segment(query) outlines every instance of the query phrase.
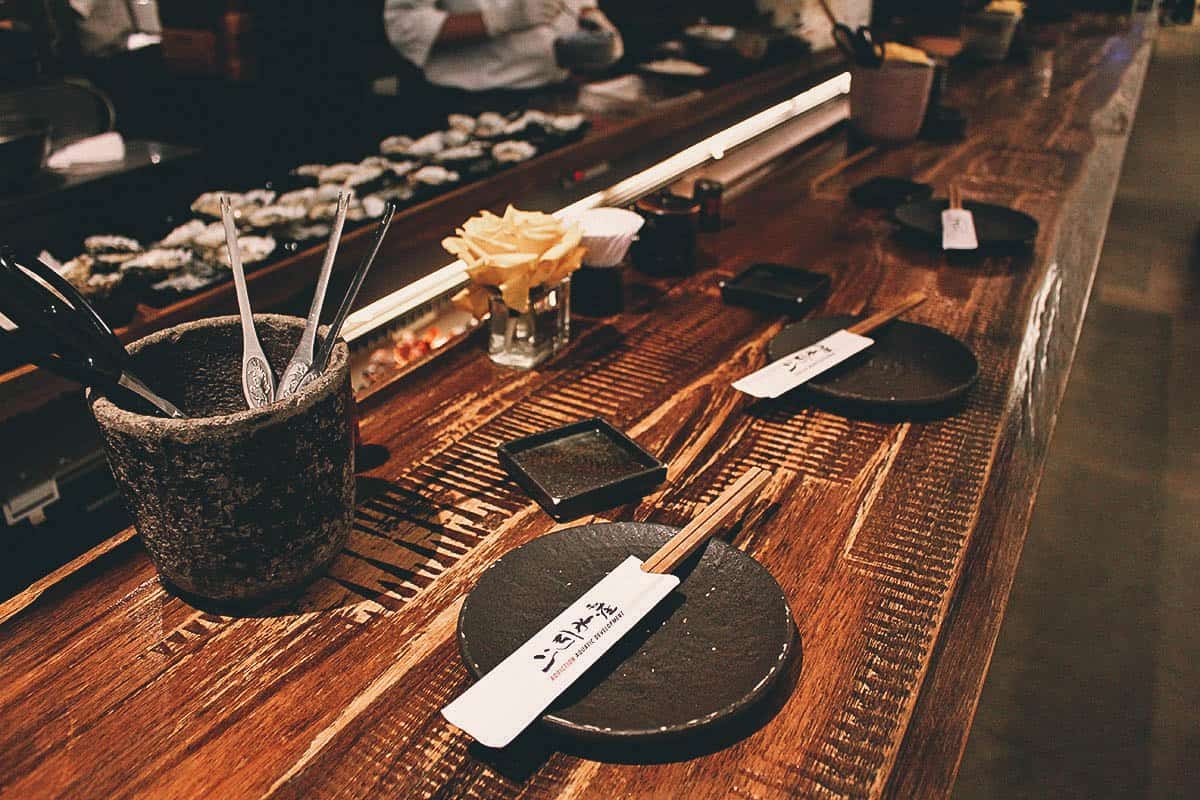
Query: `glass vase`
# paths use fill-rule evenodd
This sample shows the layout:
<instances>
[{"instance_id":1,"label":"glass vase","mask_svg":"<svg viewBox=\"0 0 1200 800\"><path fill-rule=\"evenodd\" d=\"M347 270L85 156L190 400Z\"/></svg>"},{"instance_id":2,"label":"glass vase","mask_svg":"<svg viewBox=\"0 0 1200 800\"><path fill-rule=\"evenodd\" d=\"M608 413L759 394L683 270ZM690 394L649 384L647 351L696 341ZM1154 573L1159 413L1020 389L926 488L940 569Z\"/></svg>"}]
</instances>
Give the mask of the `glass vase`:
<instances>
[{"instance_id":1,"label":"glass vase","mask_svg":"<svg viewBox=\"0 0 1200 800\"><path fill-rule=\"evenodd\" d=\"M554 285L530 288L528 311L519 312L506 305L498 291L492 291L490 298L490 330L488 342L489 357L497 364L516 369L530 369L546 359L569 341L570 323L570 277Z\"/></svg>"}]
</instances>

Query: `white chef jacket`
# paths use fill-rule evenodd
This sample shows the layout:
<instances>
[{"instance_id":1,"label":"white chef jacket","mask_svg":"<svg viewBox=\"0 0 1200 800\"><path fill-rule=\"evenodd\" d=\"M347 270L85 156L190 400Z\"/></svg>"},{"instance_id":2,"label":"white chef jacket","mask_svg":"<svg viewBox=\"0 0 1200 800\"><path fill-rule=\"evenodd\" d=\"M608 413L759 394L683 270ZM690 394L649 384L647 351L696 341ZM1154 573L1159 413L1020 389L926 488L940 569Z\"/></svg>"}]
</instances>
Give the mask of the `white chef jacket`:
<instances>
[{"instance_id":1,"label":"white chef jacket","mask_svg":"<svg viewBox=\"0 0 1200 800\"><path fill-rule=\"evenodd\" d=\"M550 24L511 32L479 42L434 48L435 40L448 14L479 12L479 0L385 0L383 13L385 29L390 42L405 58L424 70L426 78L434 84L476 91L503 88L520 89L533 88L562 81L569 73L556 65L553 48L555 38L578 31L578 16L581 9L596 7L595 0L563 0L563 10Z\"/></svg>"}]
</instances>

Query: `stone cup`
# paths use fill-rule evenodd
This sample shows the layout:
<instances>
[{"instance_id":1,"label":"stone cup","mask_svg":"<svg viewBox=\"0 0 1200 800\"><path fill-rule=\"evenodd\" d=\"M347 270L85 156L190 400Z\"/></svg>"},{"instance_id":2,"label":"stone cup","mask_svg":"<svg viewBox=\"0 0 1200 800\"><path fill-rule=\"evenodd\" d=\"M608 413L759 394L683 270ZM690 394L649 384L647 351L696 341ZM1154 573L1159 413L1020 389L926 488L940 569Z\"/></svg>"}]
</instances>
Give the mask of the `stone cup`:
<instances>
[{"instance_id":1,"label":"stone cup","mask_svg":"<svg viewBox=\"0 0 1200 800\"><path fill-rule=\"evenodd\" d=\"M352 394L349 377L349 351L344 341L335 347L327 370L293 396L258 409L247 409L241 389L241 332L238 316L227 316L182 324L145 337L131 346L131 370L157 392L176 403L189 418L172 420L139 412L129 399L89 389L88 402L103 435L108 461L147 550L163 582L187 595L223 603L262 600L300 588L322 572L345 545L353 523L355 500ZM304 319L277 315L255 315L256 330L276 376L281 374L302 334Z\"/></svg>"},{"instance_id":2,"label":"stone cup","mask_svg":"<svg viewBox=\"0 0 1200 800\"><path fill-rule=\"evenodd\" d=\"M933 66L906 62L885 60L880 67L857 66L853 69L850 96L851 124L859 133L870 141L882 143L899 143L914 140L920 131L930 98L934 75Z\"/></svg>"}]
</instances>

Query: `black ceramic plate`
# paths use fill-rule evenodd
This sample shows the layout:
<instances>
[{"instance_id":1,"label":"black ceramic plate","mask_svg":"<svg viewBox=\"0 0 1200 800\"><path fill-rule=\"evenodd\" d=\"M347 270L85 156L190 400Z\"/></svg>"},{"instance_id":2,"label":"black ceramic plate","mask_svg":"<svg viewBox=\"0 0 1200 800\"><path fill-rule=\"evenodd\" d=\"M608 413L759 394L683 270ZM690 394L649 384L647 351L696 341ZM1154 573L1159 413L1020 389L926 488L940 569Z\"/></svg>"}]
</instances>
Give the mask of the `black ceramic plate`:
<instances>
[{"instance_id":1,"label":"black ceramic plate","mask_svg":"<svg viewBox=\"0 0 1200 800\"><path fill-rule=\"evenodd\" d=\"M972 387L978 376L978 363L972 351L957 339L926 326L896 320L871 334L876 343L860 354L809 381L804 388L820 396L870 407L916 408L938 406L961 397ZM785 328L769 342L768 355L772 362L855 322L856 317L840 316L800 321Z\"/></svg>"},{"instance_id":2,"label":"black ceramic plate","mask_svg":"<svg viewBox=\"0 0 1200 800\"><path fill-rule=\"evenodd\" d=\"M932 188L929 184L921 183L902 178L886 176L877 176L851 189L849 196L856 204L868 208L882 208L891 210L911 201L929 198L932 194Z\"/></svg>"},{"instance_id":3,"label":"black ceramic plate","mask_svg":"<svg viewBox=\"0 0 1200 800\"><path fill-rule=\"evenodd\" d=\"M978 242L981 248L1021 246L1030 246L1036 239L1039 228L1037 220L1022 212L998 205L966 201L962 205L973 214ZM904 228L927 237L940 244L942 235L941 214L948 206L946 199L927 199L907 203L897 208L894 213L896 219Z\"/></svg>"},{"instance_id":4,"label":"black ceramic plate","mask_svg":"<svg viewBox=\"0 0 1200 800\"><path fill-rule=\"evenodd\" d=\"M766 697L799 644L791 613L780 587L762 565L721 540L710 540L698 558L692 557L677 570L682 583L542 715L543 723L560 732L591 740L626 741L676 738L731 719ZM543 536L505 555L485 572L460 609L458 640L465 664L477 678L485 674L631 554L645 559L677 532L676 528L642 523L605 523L579 526Z\"/></svg>"},{"instance_id":5,"label":"black ceramic plate","mask_svg":"<svg viewBox=\"0 0 1200 800\"><path fill-rule=\"evenodd\" d=\"M498 449L499 461L518 484L536 500L548 514L561 522L616 506L639 498L666 479L667 469L664 464L606 421L597 417L535 434L502 444Z\"/></svg>"}]
</instances>

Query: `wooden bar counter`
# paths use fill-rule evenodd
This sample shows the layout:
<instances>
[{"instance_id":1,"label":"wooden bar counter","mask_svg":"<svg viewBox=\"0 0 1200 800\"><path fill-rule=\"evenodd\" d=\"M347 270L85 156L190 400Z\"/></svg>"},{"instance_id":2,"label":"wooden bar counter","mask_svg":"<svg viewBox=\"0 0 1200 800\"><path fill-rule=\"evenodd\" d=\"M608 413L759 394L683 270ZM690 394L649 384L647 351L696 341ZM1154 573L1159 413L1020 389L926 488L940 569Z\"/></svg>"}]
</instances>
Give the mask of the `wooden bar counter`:
<instances>
[{"instance_id":1,"label":"wooden bar counter","mask_svg":"<svg viewBox=\"0 0 1200 800\"><path fill-rule=\"evenodd\" d=\"M345 552L302 598L234 617L196 608L164 592L135 536L129 531L0 606L0 798L166 797L627 798L945 797L951 789L1004 611L1082 320L1148 58L1152 28L1092 22L1069 29L1058 46L1025 65L1001 65L954 76L949 101L970 115L971 128L964 142L848 152L844 131L828 135L787 156L730 200L731 227L702 239L705 269L687 280L641 282L629 312L604 321L577 321L571 348L534 373L494 368L476 340L457 348L362 410L364 454L387 453L360 477L357 527ZM604 415L670 464L670 481L642 502L603 516L680 524L752 464L772 471L760 520L733 540L772 571L788 597L803 640L803 657L752 724L698 752L613 755L533 732L504 752L484 750L444 721L438 710L470 683L455 644L455 623L464 594L496 558L556 526L502 474L494 450L504 440L595 414ZM765 345L783 322L721 303L716 280L763 259L832 272L835 289L822 314L878 308L916 289L931 298L907 317L953 333L976 350L983 373L962 410L944 419L923 422L850 419L787 400L753 407L729 382L763 363ZM941 196L954 178L969 198L1013 204L1037 217L1042 229L1032 254L961 264L895 239L893 224L846 201L847 188L880 173L932 181Z\"/></svg>"}]
</instances>

